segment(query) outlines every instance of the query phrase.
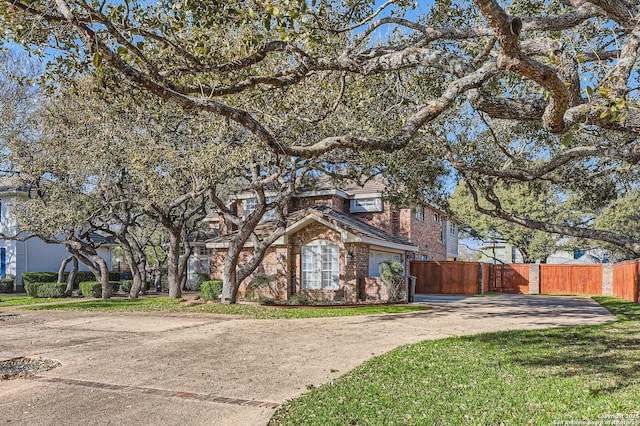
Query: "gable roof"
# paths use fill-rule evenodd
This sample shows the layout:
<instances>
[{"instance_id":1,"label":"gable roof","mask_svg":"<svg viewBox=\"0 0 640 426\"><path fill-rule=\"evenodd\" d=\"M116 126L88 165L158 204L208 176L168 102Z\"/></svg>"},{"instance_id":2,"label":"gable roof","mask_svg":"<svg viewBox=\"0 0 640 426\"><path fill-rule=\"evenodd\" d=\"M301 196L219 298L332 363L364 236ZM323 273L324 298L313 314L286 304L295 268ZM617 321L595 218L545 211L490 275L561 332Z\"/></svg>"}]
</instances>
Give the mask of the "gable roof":
<instances>
[{"instance_id":1,"label":"gable roof","mask_svg":"<svg viewBox=\"0 0 640 426\"><path fill-rule=\"evenodd\" d=\"M285 236L305 227L309 221L317 221L337 230L346 232L358 239L350 242L360 242L409 251L418 251L417 247L402 237L392 235L382 230L372 226L352 215L335 210L327 206L316 206L294 212L287 219ZM237 233L237 231L207 240L207 247L220 248L227 247ZM277 227L277 221L267 221L259 224L255 230L256 234L261 237L273 233Z\"/></svg>"}]
</instances>

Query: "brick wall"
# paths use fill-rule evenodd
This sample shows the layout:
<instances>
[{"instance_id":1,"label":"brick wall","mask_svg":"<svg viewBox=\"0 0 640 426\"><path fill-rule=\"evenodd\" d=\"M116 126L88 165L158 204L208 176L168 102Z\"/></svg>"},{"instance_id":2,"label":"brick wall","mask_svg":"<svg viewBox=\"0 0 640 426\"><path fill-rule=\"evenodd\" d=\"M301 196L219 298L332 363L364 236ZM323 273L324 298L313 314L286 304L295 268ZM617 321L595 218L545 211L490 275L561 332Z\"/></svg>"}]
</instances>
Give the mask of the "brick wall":
<instances>
[{"instance_id":1,"label":"brick wall","mask_svg":"<svg viewBox=\"0 0 640 426\"><path fill-rule=\"evenodd\" d=\"M421 255L426 255L428 260L447 260L446 251L446 245L441 240L441 227L443 222L436 222L434 217L435 212L429 208L425 208L424 219L423 221L416 219L415 209L411 208L404 208L400 210L400 234L404 236L413 244L419 247L419 251L415 255L415 260L421 260Z\"/></svg>"}]
</instances>

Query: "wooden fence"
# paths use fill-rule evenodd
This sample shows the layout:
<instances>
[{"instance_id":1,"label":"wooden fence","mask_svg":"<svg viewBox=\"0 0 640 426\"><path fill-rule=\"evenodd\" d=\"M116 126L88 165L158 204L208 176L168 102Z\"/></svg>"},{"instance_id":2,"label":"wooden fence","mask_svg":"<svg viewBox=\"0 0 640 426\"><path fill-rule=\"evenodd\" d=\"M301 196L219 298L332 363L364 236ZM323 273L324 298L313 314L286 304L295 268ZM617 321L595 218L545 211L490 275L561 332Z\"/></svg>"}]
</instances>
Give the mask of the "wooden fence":
<instances>
[{"instance_id":1,"label":"wooden fence","mask_svg":"<svg viewBox=\"0 0 640 426\"><path fill-rule=\"evenodd\" d=\"M576 265L555 264L540 264L539 292L543 294L573 294L596 295L602 295L603 273L603 269L602 264Z\"/></svg>"},{"instance_id":2,"label":"wooden fence","mask_svg":"<svg viewBox=\"0 0 640 426\"><path fill-rule=\"evenodd\" d=\"M475 294L479 293L480 285L479 276L482 264L475 262L426 261L412 261L410 264L410 274L417 277L416 282L416 293L421 294Z\"/></svg>"},{"instance_id":3,"label":"wooden fence","mask_svg":"<svg viewBox=\"0 0 640 426\"><path fill-rule=\"evenodd\" d=\"M634 260L626 261L615 265L613 269L613 294L618 297L638 303L640 303L640 259L636 259Z\"/></svg>"},{"instance_id":4,"label":"wooden fence","mask_svg":"<svg viewBox=\"0 0 640 426\"><path fill-rule=\"evenodd\" d=\"M476 294L482 292L496 291L508 293L576 294L593 295L612 295L640 303L640 258L613 265L594 264L590 265L544 264L539 265L523 264L495 265L473 262L427 261L413 261L410 265L410 274L416 277L416 294Z\"/></svg>"}]
</instances>

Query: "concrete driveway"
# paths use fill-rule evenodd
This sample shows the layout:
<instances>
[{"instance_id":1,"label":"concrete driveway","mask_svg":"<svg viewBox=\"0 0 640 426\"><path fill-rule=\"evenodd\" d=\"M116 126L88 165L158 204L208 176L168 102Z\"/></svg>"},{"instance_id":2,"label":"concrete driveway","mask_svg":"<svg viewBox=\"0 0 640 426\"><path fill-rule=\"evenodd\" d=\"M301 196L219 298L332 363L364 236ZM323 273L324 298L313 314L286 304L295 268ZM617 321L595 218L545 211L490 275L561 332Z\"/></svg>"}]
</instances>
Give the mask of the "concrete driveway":
<instances>
[{"instance_id":1,"label":"concrete driveway","mask_svg":"<svg viewBox=\"0 0 640 426\"><path fill-rule=\"evenodd\" d=\"M503 295L492 297L428 299L433 310L410 314L294 320L242 320L226 316L204 315L127 313L113 314L8 310L0 311L0 360L21 356L40 357L59 361L62 366L30 378L0 381L0 423L22 425L148 425L261 425L267 422L278 405L305 392L307 388L331 381L368 359L404 344L453 336L512 329L528 329L599 323L615 320L612 315L588 298Z\"/></svg>"}]
</instances>

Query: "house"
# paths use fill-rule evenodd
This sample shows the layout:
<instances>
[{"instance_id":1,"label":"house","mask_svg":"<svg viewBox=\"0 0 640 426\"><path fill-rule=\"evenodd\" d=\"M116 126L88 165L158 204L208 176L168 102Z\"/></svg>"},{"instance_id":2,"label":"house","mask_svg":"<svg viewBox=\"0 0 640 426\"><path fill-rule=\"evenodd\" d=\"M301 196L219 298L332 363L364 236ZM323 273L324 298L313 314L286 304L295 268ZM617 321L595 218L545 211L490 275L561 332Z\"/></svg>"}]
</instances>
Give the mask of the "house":
<instances>
[{"instance_id":1,"label":"house","mask_svg":"<svg viewBox=\"0 0 640 426\"><path fill-rule=\"evenodd\" d=\"M199 276L204 275L209 276L211 271L210 262L210 249L205 246L207 241L218 236L217 228L197 230L188 236L189 244L192 248L191 254L187 262L186 283L189 287L199 283ZM217 214L213 214L208 216L205 222L216 222ZM185 253L184 249L181 249L181 255Z\"/></svg>"},{"instance_id":2,"label":"house","mask_svg":"<svg viewBox=\"0 0 640 426\"><path fill-rule=\"evenodd\" d=\"M293 295L305 293L316 299L351 303L363 300L387 300L386 288L380 277L379 263L388 260L396 261L404 265L407 274L410 260L454 260L457 256L457 224L449 219L441 210L430 206L394 207L382 197L385 186L381 179L373 178L362 184L351 182L337 186L327 178L320 177L311 189L297 193L291 200L284 234L269 249L256 273L267 283L265 291L252 289L249 282L243 283L238 294L242 297L255 290L254 295L288 299ZM205 246L212 249L211 262L212 279L221 279L226 251L235 233L220 220L211 220L212 225L220 227L220 236L209 240ZM235 196L234 203L239 215L248 214L255 206L256 201L248 192ZM255 230L258 235L266 235L274 230L276 226L273 215L268 212ZM246 253L251 252L251 246L245 246Z\"/></svg>"},{"instance_id":3,"label":"house","mask_svg":"<svg viewBox=\"0 0 640 426\"><path fill-rule=\"evenodd\" d=\"M481 245L477 249L480 255L478 259L479 262L498 264L506 264L523 263L523 258L522 254L518 248L512 244L498 240L486 242Z\"/></svg>"},{"instance_id":4,"label":"house","mask_svg":"<svg viewBox=\"0 0 640 426\"><path fill-rule=\"evenodd\" d=\"M567 251L558 251L547 257L546 262L548 264L572 264L579 265L603 263L608 263L609 260L606 251L600 250L591 250L583 251L577 249L571 252Z\"/></svg>"},{"instance_id":5,"label":"house","mask_svg":"<svg viewBox=\"0 0 640 426\"><path fill-rule=\"evenodd\" d=\"M22 272L39 272L58 271L63 260L70 256L63 244L51 244L35 237L23 241L0 239L0 278L15 277L14 288L17 292L22 290ZM29 189L19 183L16 178L0 178L0 234L7 236L19 235L19 230L16 218L13 213L16 205L27 198ZM97 251L106 262L111 271L112 265L111 244L106 244ZM79 269L85 271L89 270L80 262Z\"/></svg>"}]
</instances>

